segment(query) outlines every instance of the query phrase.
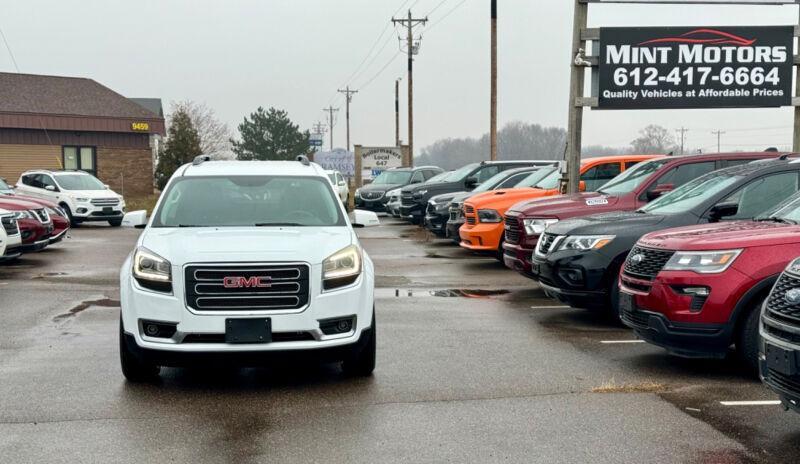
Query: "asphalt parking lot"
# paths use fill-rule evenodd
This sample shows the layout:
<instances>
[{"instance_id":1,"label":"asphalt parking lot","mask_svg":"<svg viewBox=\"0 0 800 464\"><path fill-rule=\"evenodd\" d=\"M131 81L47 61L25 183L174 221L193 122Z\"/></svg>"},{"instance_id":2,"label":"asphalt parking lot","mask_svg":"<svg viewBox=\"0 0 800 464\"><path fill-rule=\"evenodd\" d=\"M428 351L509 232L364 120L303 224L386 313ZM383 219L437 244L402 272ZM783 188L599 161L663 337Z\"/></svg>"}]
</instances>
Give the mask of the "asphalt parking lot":
<instances>
[{"instance_id":1,"label":"asphalt parking lot","mask_svg":"<svg viewBox=\"0 0 800 464\"><path fill-rule=\"evenodd\" d=\"M166 370L157 385L128 385L120 374L117 349L118 269L140 231L88 225L74 230L64 243L0 268L0 307L3 317L0 346L0 462L322 462L686 462L697 463L796 462L800 451L800 415L783 412L768 389L739 369L735 361L681 360L633 339L632 333L588 312L568 309L545 297L532 282L508 270L491 258L472 256L443 240L433 240L415 227L384 218L382 226L358 231L377 268L378 366L372 379L345 378L336 366L296 366L271 369Z\"/></svg>"}]
</instances>

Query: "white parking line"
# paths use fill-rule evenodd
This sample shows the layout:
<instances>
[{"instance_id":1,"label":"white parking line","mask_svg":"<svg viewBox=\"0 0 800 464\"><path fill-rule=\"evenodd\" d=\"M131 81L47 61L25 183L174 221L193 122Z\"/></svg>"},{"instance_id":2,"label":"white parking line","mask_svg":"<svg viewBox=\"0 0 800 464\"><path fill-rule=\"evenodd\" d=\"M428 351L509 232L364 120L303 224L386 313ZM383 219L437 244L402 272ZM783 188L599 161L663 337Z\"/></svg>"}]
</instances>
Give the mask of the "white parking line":
<instances>
[{"instance_id":1,"label":"white parking line","mask_svg":"<svg viewBox=\"0 0 800 464\"><path fill-rule=\"evenodd\" d=\"M531 309L565 309L570 308L570 306L564 305L550 305L548 306L531 306Z\"/></svg>"},{"instance_id":2,"label":"white parking line","mask_svg":"<svg viewBox=\"0 0 800 464\"><path fill-rule=\"evenodd\" d=\"M641 343L645 343L645 341L643 340L604 340L599 342L602 344L628 344Z\"/></svg>"},{"instance_id":3,"label":"white parking line","mask_svg":"<svg viewBox=\"0 0 800 464\"><path fill-rule=\"evenodd\" d=\"M778 400L762 400L760 401L719 401L724 406L768 406L779 405L782 403Z\"/></svg>"}]
</instances>

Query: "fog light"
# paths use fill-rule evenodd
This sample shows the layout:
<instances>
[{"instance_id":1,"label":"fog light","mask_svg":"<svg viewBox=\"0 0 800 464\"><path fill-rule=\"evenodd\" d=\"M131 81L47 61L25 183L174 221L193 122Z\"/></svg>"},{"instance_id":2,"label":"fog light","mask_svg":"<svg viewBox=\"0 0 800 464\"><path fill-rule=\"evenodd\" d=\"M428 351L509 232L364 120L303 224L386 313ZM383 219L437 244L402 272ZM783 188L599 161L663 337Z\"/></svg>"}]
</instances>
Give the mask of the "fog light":
<instances>
[{"instance_id":1,"label":"fog light","mask_svg":"<svg viewBox=\"0 0 800 464\"><path fill-rule=\"evenodd\" d=\"M79 208L75 211L79 214L83 214L87 212L88 211L87 208L80 207L82 208Z\"/></svg>"},{"instance_id":2,"label":"fog light","mask_svg":"<svg viewBox=\"0 0 800 464\"><path fill-rule=\"evenodd\" d=\"M177 324L142 320L141 323L143 334L149 337L156 338L171 338L175 333L177 329Z\"/></svg>"},{"instance_id":3,"label":"fog light","mask_svg":"<svg viewBox=\"0 0 800 464\"><path fill-rule=\"evenodd\" d=\"M353 329L355 321L355 316L346 316L348 317L319 320L320 331L327 335L333 335L351 332Z\"/></svg>"},{"instance_id":4,"label":"fog light","mask_svg":"<svg viewBox=\"0 0 800 464\"><path fill-rule=\"evenodd\" d=\"M707 297L711 291L708 287L683 287L677 289L679 293L683 294L688 295L703 297Z\"/></svg>"},{"instance_id":5,"label":"fog light","mask_svg":"<svg viewBox=\"0 0 800 464\"><path fill-rule=\"evenodd\" d=\"M157 325L155 324L146 324L145 327L145 333L150 336L154 337L158 335L159 329Z\"/></svg>"}]
</instances>

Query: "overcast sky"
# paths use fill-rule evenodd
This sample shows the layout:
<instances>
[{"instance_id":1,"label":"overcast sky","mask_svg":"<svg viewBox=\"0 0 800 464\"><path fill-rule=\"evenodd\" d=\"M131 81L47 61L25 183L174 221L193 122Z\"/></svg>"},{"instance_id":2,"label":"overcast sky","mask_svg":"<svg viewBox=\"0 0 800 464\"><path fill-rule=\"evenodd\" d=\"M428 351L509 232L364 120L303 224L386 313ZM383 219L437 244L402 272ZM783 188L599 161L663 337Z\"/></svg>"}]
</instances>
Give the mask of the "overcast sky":
<instances>
[{"instance_id":1,"label":"overcast sky","mask_svg":"<svg viewBox=\"0 0 800 464\"><path fill-rule=\"evenodd\" d=\"M339 0L50 0L0 0L0 24L16 57L21 72L90 77L129 97L160 97L166 102L188 99L207 103L234 131L243 116L259 106L283 108L305 129L326 116L320 109L330 104L341 109L334 131L336 147L345 146L344 102L335 90L346 83L360 91L352 100L351 141L367 145L394 144L393 79L402 76L401 101L405 102L405 55L398 55L397 30L388 23L393 13L412 4L415 17L430 13L428 26L417 30L423 34L422 49L415 62L415 143L417 150L442 137L480 136L488 130L489 88L489 0ZM566 119L572 0L499 0L499 122L522 121L565 127ZM715 149L716 139L711 130L724 130L723 149L787 146L791 141L791 108L748 110L591 111L584 118L584 144L627 145L645 124L658 123L672 130L687 126L687 146ZM603 5L590 7L589 21L591 26L718 25L786 25L797 21L797 7ZM7 50L0 47L0 71L15 71ZM376 42L375 50L355 76L348 80ZM401 124L401 138L406 139L405 123ZM405 103L401 105L401 122L405 119Z\"/></svg>"}]
</instances>

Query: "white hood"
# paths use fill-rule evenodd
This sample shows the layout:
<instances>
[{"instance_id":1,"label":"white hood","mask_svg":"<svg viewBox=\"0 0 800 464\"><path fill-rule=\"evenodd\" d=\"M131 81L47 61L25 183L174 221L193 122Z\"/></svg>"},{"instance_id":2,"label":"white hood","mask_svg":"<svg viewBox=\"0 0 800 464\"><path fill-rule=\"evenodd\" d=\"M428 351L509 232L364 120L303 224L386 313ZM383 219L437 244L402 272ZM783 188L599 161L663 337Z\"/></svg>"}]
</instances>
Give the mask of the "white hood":
<instances>
[{"instance_id":1,"label":"white hood","mask_svg":"<svg viewBox=\"0 0 800 464\"><path fill-rule=\"evenodd\" d=\"M148 227L140 240L140 245L169 260L173 266L201 262L254 262L297 261L299 257L311 264L319 264L326 258L345 247L357 241L350 228L343 226L338 227L266 227L256 228L250 227L156 228Z\"/></svg>"},{"instance_id":2,"label":"white hood","mask_svg":"<svg viewBox=\"0 0 800 464\"><path fill-rule=\"evenodd\" d=\"M63 193L67 194L71 197L76 198L87 198L91 199L110 198L121 198L121 196L109 189L105 190L64 190Z\"/></svg>"}]
</instances>

